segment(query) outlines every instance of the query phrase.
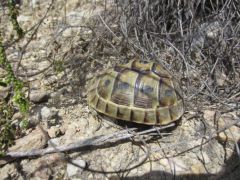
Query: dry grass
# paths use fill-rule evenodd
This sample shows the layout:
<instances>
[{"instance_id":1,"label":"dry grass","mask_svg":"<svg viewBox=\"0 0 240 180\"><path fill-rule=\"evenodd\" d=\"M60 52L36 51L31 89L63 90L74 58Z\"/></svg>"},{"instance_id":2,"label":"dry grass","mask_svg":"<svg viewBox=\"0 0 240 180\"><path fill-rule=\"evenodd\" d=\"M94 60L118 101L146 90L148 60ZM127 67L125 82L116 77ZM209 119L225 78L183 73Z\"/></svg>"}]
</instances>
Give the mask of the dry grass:
<instances>
[{"instance_id":1,"label":"dry grass","mask_svg":"<svg viewBox=\"0 0 240 180\"><path fill-rule=\"evenodd\" d=\"M132 53L141 58L158 61L175 74L182 82L186 95L187 101L200 101L199 97L201 97L201 103L206 103L210 105L217 102L222 104L228 107L233 108L239 100L240 83L240 59L239 42L240 32L239 28L240 22L240 16L238 8L240 5L239 1L183 1L183 0L163 2L163 1L142 1L137 2L133 1L119 1L110 13L115 15L114 19L112 16L106 15L101 19L104 23L109 36L119 39L119 45L114 49L130 49ZM118 26L114 26L117 22ZM127 53L124 51L119 53Z\"/></svg>"}]
</instances>

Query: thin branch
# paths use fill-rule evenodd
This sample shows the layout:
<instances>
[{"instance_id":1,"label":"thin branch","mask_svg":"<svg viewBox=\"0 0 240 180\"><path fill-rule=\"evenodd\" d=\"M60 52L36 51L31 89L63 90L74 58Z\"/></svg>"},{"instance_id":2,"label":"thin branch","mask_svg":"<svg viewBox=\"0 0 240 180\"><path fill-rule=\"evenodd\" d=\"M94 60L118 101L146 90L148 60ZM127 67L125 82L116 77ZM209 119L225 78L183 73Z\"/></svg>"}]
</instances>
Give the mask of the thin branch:
<instances>
[{"instance_id":1,"label":"thin branch","mask_svg":"<svg viewBox=\"0 0 240 180\"><path fill-rule=\"evenodd\" d=\"M76 150L86 149L90 147L97 147L105 144L114 143L131 138L159 130L161 130L169 128L174 126L175 124L173 123L168 125L160 127L149 129L151 130L146 130L138 133L138 132L132 133L137 130L137 128L133 128L116 132L112 134L108 135L97 136L95 137L73 143L67 145L63 145L54 147L50 147L45 149L36 149L27 151L17 152L19 151L13 152L8 152L3 158L9 157L14 158L21 158L28 157L41 156L52 153L61 152L66 152Z\"/></svg>"}]
</instances>

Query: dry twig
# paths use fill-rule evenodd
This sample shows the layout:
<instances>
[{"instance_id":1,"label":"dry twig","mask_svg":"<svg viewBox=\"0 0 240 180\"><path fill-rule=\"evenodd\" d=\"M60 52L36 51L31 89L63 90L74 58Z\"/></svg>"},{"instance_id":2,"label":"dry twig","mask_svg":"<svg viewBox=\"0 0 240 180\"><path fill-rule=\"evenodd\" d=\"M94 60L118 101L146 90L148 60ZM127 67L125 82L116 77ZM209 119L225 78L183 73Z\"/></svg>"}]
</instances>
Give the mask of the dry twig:
<instances>
[{"instance_id":1,"label":"dry twig","mask_svg":"<svg viewBox=\"0 0 240 180\"><path fill-rule=\"evenodd\" d=\"M28 158L36 156L41 156L47 154L59 152L64 152L83 149L85 150L90 147L97 147L105 144L114 143L124 140L126 140L133 137L138 136L159 130L168 129L166 128L172 127L176 124L171 124L166 126L153 128L149 130L147 130L137 133L138 132L133 133L131 133L138 129L134 128L128 129L113 133L113 134L108 135L104 135L95 137L81 141L74 143L73 143L66 145L51 147L44 149L38 149L21 152L8 152L3 158L7 157L16 158L21 158L28 157Z\"/></svg>"}]
</instances>

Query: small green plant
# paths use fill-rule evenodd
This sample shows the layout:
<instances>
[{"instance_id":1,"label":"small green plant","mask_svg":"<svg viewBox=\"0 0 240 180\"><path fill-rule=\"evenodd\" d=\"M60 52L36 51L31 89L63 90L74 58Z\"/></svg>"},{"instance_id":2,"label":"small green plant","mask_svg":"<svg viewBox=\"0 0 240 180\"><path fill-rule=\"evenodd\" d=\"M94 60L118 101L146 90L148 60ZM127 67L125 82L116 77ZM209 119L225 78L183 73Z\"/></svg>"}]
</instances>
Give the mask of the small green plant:
<instances>
[{"instance_id":1,"label":"small green plant","mask_svg":"<svg viewBox=\"0 0 240 180\"><path fill-rule=\"evenodd\" d=\"M20 128L23 129L27 129L29 126L29 121L27 119L23 119L20 123Z\"/></svg>"},{"instance_id":2,"label":"small green plant","mask_svg":"<svg viewBox=\"0 0 240 180\"><path fill-rule=\"evenodd\" d=\"M0 154L4 154L8 147L12 145L15 135L15 128L13 124L12 126L12 120L11 120L14 113L14 109L18 108L21 113L22 113L24 117L27 117L28 112L29 108L29 103L24 94L23 89L24 85L22 81L16 77L13 71L12 67L10 63L7 59L4 47L2 43L2 34L0 30L0 67L4 69L7 73L3 78L0 78L0 86L8 86L12 87L12 93L11 91L12 96L9 98L5 98L1 99L0 104ZM22 128L27 126L26 120L24 120Z\"/></svg>"},{"instance_id":3,"label":"small green plant","mask_svg":"<svg viewBox=\"0 0 240 180\"><path fill-rule=\"evenodd\" d=\"M7 104L6 101L2 101L0 107L0 154L4 154L8 147L12 145L14 141L15 131L11 124L11 119L13 115L13 108L12 106Z\"/></svg>"},{"instance_id":4,"label":"small green plant","mask_svg":"<svg viewBox=\"0 0 240 180\"><path fill-rule=\"evenodd\" d=\"M0 68L4 69L6 73L3 77L0 77L0 86L5 87L11 87L9 90L9 96L0 99L0 156L4 154L8 147L12 145L17 132L17 128L12 121L12 118L17 109L20 111L23 116L22 120L20 123L20 129L24 129L29 125L27 120L29 108L29 103L26 97L25 97L23 89L24 85L22 81L16 77L14 73L11 65L6 56L5 50L3 44L3 37L0 29ZM18 10L15 5L15 0L7 0L8 2L9 15L13 28L16 32L18 39L24 38L24 33L23 29L19 25L17 18L18 14Z\"/></svg>"},{"instance_id":5,"label":"small green plant","mask_svg":"<svg viewBox=\"0 0 240 180\"><path fill-rule=\"evenodd\" d=\"M18 106L21 112L25 113L28 112L29 106L28 102L24 96L24 94L22 91L23 85L22 81L21 81L16 77L15 76L11 65L7 60L4 48L2 42L2 35L0 31L0 66L7 71L7 75L5 78L1 78L0 80L0 84L5 84L12 85L13 87L14 94L13 98L14 104L15 102Z\"/></svg>"},{"instance_id":6,"label":"small green plant","mask_svg":"<svg viewBox=\"0 0 240 180\"><path fill-rule=\"evenodd\" d=\"M24 32L22 28L19 25L18 20L17 22L18 11L15 5L15 1L13 0L8 0L8 6L10 19L13 26L13 28L16 32L19 39L23 37L24 36Z\"/></svg>"},{"instance_id":7,"label":"small green plant","mask_svg":"<svg viewBox=\"0 0 240 180\"><path fill-rule=\"evenodd\" d=\"M58 73L62 72L64 70L64 66L63 61L59 60L58 60L54 61L54 62L53 66L55 71Z\"/></svg>"}]
</instances>

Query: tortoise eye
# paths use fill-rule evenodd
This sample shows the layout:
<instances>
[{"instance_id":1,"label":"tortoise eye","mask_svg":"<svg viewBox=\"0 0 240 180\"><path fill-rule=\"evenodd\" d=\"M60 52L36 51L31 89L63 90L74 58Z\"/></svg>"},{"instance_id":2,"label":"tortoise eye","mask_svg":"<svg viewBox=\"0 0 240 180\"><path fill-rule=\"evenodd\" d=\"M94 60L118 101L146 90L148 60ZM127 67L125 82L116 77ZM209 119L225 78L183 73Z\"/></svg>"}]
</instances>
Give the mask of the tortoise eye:
<instances>
[{"instance_id":1,"label":"tortoise eye","mask_svg":"<svg viewBox=\"0 0 240 180\"><path fill-rule=\"evenodd\" d=\"M121 89L125 89L129 88L129 84L125 82L121 82L118 84L118 88Z\"/></svg>"},{"instance_id":2,"label":"tortoise eye","mask_svg":"<svg viewBox=\"0 0 240 180\"><path fill-rule=\"evenodd\" d=\"M105 79L104 85L107 86L110 84L110 80L108 78L106 81Z\"/></svg>"},{"instance_id":3,"label":"tortoise eye","mask_svg":"<svg viewBox=\"0 0 240 180\"><path fill-rule=\"evenodd\" d=\"M146 94L151 94L149 93L153 92L153 87L146 85L148 86L144 86L142 90L142 92Z\"/></svg>"}]
</instances>

